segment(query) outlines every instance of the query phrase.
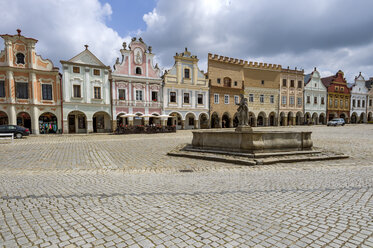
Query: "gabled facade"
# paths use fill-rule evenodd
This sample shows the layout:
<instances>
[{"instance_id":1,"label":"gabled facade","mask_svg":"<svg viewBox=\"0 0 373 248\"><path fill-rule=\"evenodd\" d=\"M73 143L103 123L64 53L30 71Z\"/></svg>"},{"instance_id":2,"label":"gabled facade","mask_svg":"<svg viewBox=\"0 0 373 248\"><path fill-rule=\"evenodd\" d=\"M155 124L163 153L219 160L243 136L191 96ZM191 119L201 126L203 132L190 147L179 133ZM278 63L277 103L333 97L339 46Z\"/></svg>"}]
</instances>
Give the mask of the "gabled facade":
<instances>
[{"instance_id":1,"label":"gabled facade","mask_svg":"<svg viewBox=\"0 0 373 248\"><path fill-rule=\"evenodd\" d=\"M364 78L361 74L361 71L357 77L355 77L355 81L353 85L351 87L351 98L350 107L351 105L350 113L350 117L351 123L366 123L367 119L367 110L368 92L368 88L366 87L366 83Z\"/></svg>"},{"instance_id":2,"label":"gabled facade","mask_svg":"<svg viewBox=\"0 0 373 248\"><path fill-rule=\"evenodd\" d=\"M112 74L113 120L113 128L122 125L164 125L167 118L162 116L162 80L160 76L160 71L157 64L154 66L153 61L155 56L152 52L152 47L145 44L141 38L133 38L127 49L127 43L123 43L123 49L120 50L121 58L118 58L114 66L114 70Z\"/></svg>"},{"instance_id":3,"label":"gabled facade","mask_svg":"<svg viewBox=\"0 0 373 248\"><path fill-rule=\"evenodd\" d=\"M298 125L303 124L304 120L303 109L303 101L304 75L304 71L297 70L296 67L294 70L289 68L285 69L282 69L281 74L280 80L279 103L279 125L283 126L290 125Z\"/></svg>"},{"instance_id":4,"label":"gabled facade","mask_svg":"<svg viewBox=\"0 0 373 248\"><path fill-rule=\"evenodd\" d=\"M210 88L210 128L217 128L221 127L226 128L236 126L237 122L234 124L235 116L237 109L237 102L239 104L240 94L244 94L244 75L243 71L244 61L227 57L209 54L208 55L208 76Z\"/></svg>"},{"instance_id":5,"label":"gabled facade","mask_svg":"<svg viewBox=\"0 0 373 248\"><path fill-rule=\"evenodd\" d=\"M368 122L372 122L373 120L373 78L371 77L370 79L366 81L366 86L368 90L367 109L367 120Z\"/></svg>"},{"instance_id":6,"label":"gabled facade","mask_svg":"<svg viewBox=\"0 0 373 248\"><path fill-rule=\"evenodd\" d=\"M344 77L344 74L340 69L335 75L323 78L322 77L322 82L327 89L328 94L327 111L327 122L335 118L343 118L347 124L351 120L349 119L350 107L350 90Z\"/></svg>"},{"instance_id":7,"label":"gabled facade","mask_svg":"<svg viewBox=\"0 0 373 248\"><path fill-rule=\"evenodd\" d=\"M327 89L322 83L320 74L315 68L313 72L307 76L307 80L305 81L304 94L304 120L305 124L326 124L326 117L327 95Z\"/></svg>"},{"instance_id":8,"label":"gabled facade","mask_svg":"<svg viewBox=\"0 0 373 248\"><path fill-rule=\"evenodd\" d=\"M209 92L208 81L202 71L198 69L198 57L193 55L185 48L184 53L178 53L174 56L175 62L174 66L163 75L164 84L163 85L163 102L164 114L172 116L166 125L174 125L179 129L185 129L208 128L209 117L208 113L209 109Z\"/></svg>"},{"instance_id":9,"label":"gabled facade","mask_svg":"<svg viewBox=\"0 0 373 248\"><path fill-rule=\"evenodd\" d=\"M33 134L46 133L53 133L60 132L62 127L61 110L61 87L60 76L58 70L50 60L43 58L35 52L36 39L26 37L21 35L21 30L17 30L18 35L0 35L4 39L5 45L5 49L0 52L0 125L5 124L19 125L28 128Z\"/></svg>"},{"instance_id":10,"label":"gabled facade","mask_svg":"<svg viewBox=\"0 0 373 248\"><path fill-rule=\"evenodd\" d=\"M63 70L63 107L64 133L81 133L104 132L110 132L112 127L111 122L111 109L110 86L109 78L110 76L110 67L105 65L88 49L88 45L85 45L85 50L74 57L67 61L60 60Z\"/></svg>"},{"instance_id":11,"label":"gabled facade","mask_svg":"<svg viewBox=\"0 0 373 248\"><path fill-rule=\"evenodd\" d=\"M274 126L278 125L279 95L279 85L281 70L281 66L264 63L250 62L244 61L244 88L245 96L248 100L249 114L250 116L249 121L251 126Z\"/></svg>"}]
</instances>

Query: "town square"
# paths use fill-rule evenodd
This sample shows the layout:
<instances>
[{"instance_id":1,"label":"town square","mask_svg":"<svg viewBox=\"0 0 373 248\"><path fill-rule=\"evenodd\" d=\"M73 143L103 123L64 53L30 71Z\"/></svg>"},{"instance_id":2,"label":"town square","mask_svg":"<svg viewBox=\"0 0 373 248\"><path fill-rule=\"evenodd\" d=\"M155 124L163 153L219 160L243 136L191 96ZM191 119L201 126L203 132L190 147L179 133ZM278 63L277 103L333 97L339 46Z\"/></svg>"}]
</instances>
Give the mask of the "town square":
<instances>
[{"instance_id":1,"label":"town square","mask_svg":"<svg viewBox=\"0 0 373 248\"><path fill-rule=\"evenodd\" d=\"M0 176L1 188L0 208L1 244L6 247L228 247L373 247L372 199L373 165L371 150L373 143L371 135L373 126L369 125L348 125L343 127L309 126L281 128L311 130L315 147L343 152L351 157L347 159L313 162L287 163L271 165L246 166L185 158L169 157L166 153L177 145L191 142L191 131L187 130L171 134L97 135L41 136L12 141L2 141L0 157L2 163Z\"/></svg>"},{"instance_id":2,"label":"town square","mask_svg":"<svg viewBox=\"0 0 373 248\"><path fill-rule=\"evenodd\" d=\"M0 168L0 247L280 247L347 247L372 248L373 244L373 36L369 31L373 25L372 3L364 0L255 1L241 0L19 0L0 0Z\"/></svg>"}]
</instances>

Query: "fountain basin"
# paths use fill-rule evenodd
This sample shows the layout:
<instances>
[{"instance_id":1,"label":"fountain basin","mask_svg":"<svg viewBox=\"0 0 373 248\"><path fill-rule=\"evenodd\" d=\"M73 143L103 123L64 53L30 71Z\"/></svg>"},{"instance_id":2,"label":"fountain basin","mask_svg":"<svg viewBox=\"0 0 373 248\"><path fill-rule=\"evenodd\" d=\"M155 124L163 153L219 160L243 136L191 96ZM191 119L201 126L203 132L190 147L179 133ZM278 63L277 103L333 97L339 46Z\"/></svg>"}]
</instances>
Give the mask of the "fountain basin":
<instances>
[{"instance_id":1,"label":"fountain basin","mask_svg":"<svg viewBox=\"0 0 373 248\"><path fill-rule=\"evenodd\" d=\"M203 130L193 131L193 136L192 147L207 150L219 150L236 152L251 153L269 152L292 151L299 151L312 150L313 143L311 139L311 132L297 131L252 131L251 128L246 130L237 128L236 130L224 130L220 129L214 130Z\"/></svg>"}]
</instances>

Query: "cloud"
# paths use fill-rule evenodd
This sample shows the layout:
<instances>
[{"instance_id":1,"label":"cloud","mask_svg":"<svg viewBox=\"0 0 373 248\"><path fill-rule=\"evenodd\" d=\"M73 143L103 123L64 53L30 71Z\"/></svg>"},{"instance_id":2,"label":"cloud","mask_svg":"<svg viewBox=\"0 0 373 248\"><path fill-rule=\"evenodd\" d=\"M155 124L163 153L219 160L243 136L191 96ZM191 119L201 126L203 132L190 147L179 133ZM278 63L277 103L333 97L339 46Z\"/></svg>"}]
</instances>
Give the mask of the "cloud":
<instances>
[{"instance_id":1,"label":"cloud","mask_svg":"<svg viewBox=\"0 0 373 248\"><path fill-rule=\"evenodd\" d=\"M68 60L85 49L83 45L88 44L90 49L101 61L107 65L113 65L116 57L118 57L122 42L125 40L129 41L129 37L122 37L114 30L106 25L105 21L110 19L113 10L109 4L102 4L97 0L61 0L57 1L43 0L30 0L24 1L17 0L13 1L0 1L0 8L3 14L0 17L0 27L1 33L16 34L16 29L20 28L23 35L40 40L36 45L37 53L52 60L55 66L61 67L59 60Z\"/></svg>"},{"instance_id":2,"label":"cloud","mask_svg":"<svg viewBox=\"0 0 373 248\"><path fill-rule=\"evenodd\" d=\"M173 54L181 51L187 46L191 52L201 57L201 64L206 70L206 59L209 52L237 58L259 60L270 63L276 63L286 66L304 68L306 73L316 67L326 76L340 69L344 71L347 78L351 79L361 71L370 74L373 68L373 33L369 31L373 25L373 16L370 12L373 7L373 2L366 0L346 1L334 0L313 0L305 1L291 0L275 1L265 0L261 1L247 0L187 0L159 0L153 11L143 16L148 28L140 32L146 42L151 44L162 65L170 67L173 63Z\"/></svg>"}]
</instances>

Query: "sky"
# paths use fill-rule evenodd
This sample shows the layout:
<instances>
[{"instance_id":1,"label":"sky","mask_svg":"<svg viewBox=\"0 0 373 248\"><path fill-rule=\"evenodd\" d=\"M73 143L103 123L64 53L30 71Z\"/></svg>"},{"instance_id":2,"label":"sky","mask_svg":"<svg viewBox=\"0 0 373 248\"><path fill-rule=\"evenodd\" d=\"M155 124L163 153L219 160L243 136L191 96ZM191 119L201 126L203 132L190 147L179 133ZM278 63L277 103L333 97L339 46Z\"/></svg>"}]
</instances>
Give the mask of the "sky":
<instances>
[{"instance_id":1,"label":"sky","mask_svg":"<svg viewBox=\"0 0 373 248\"><path fill-rule=\"evenodd\" d=\"M22 30L22 35L39 40L36 46L37 53L52 60L55 66L61 67L59 60L68 60L83 50L86 43L90 49L104 64L112 66L120 55L119 50L123 41L130 42L131 37L142 37L146 44L152 46L156 61L162 70L170 69L174 63L174 53L184 52L185 47L200 59L199 66L201 70L207 71L207 53L217 54L252 61L276 64L280 64L285 67L304 69L306 74L311 72L315 66L324 78L342 70L350 84L360 71L366 79L373 76L373 17L371 13L373 1L369 0L205 0L46 0L0 0L0 8L3 12L0 16L0 33L15 34L18 27ZM0 48L5 47L1 41Z\"/></svg>"}]
</instances>

